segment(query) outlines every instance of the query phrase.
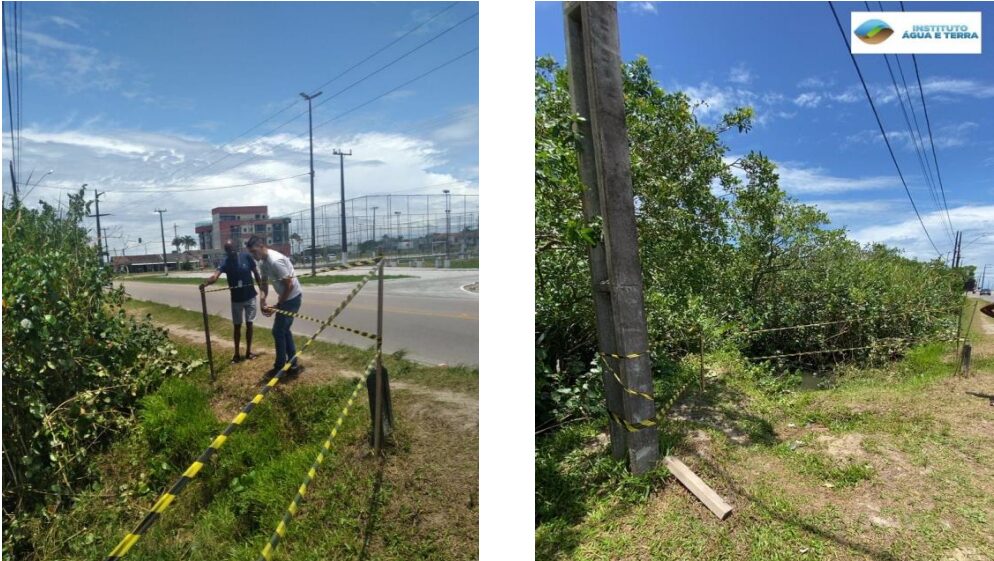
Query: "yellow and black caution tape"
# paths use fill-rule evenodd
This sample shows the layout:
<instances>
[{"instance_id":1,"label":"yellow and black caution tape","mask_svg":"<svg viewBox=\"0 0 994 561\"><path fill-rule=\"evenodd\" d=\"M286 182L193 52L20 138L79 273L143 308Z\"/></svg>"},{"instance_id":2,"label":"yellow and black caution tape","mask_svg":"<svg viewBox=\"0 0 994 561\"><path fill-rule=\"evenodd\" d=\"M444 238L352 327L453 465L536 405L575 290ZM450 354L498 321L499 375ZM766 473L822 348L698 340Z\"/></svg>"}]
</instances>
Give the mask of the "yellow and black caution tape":
<instances>
[{"instance_id":1,"label":"yellow and black caution tape","mask_svg":"<svg viewBox=\"0 0 994 561\"><path fill-rule=\"evenodd\" d=\"M629 387L622 381L619 375L610 365L606 359L610 356L616 356L603 353L597 353L602 360L604 366L612 375L624 392L651 401L655 401L652 395Z\"/></svg>"},{"instance_id":2,"label":"yellow and black caution tape","mask_svg":"<svg viewBox=\"0 0 994 561\"><path fill-rule=\"evenodd\" d=\"M332 324L329 326L344 331L370 339L374 341L378 339L377 334L344 326L337 324ZM324 320L301 314L275 308L273 308L273 312L280 314L318 323L322 323Z\"/></svg>"},{"instance_id":3,"label":"yellow and black caution tape","mask_svg":"<svg viewBox=\"0 0 994 561\"><path fill-rule=\"evenodd\" d=\"M601 356L606 357L618 359L632 359L640 357L649 353L649 351L645 351L643 352L639 352L624 354L603 353L599 353Z\"/></svg>"},{"instance_id":4,"label":"yellow and black caution tape","mask_svg":"<svg viewBox=\"0 0 994 561\"><path fill-rule=\"evenodd\" d=\"M150 510L134 530L125 536L117 546L108 555L105 561L113 561L124 557L145 532L153 525L165 510L197 475L214 454L218 452L235 429L242 424L254 407L260 403L273 387L277 385L294 362L318 336L339 315L377 271L376 267L363 278L320 327L305 343L298 351L260 390L251 401L246 404L223 431L215 438L204 452L193 462L168 491L159 497Z\"/></svg>"},{"instance_id":5,"label":"yellow and black caution tape","mask_svg":"<svg viewBox=\"0 0 994 561\"><path fill-rule=\"evenodd\" d=\"M363 380L361 377L357 382L351 395L319 452L298 489L297 492L268 542L261 551L258 561L271 561L274 552L279 543L285 536L287 528L303 500L309 485L315 476L317 468L323 463L326 453L330 453L332 440L337 436L338 431L349 411L362 385ZM365 374L369 374L375 367L379 353L373 358L365 370Z\"/></svg>"},{"instance_id":6,"label":"yellow and black caution tape","mask_svg":"<svg viewBox=\"0 0 994 561\"><path fill-rule=\"evenodd\" d=\"M695 379L691 376L677 391L672 394L668 400L661 405L657 411L655 418L635 422L631 422L624 419L618 414L609 409L608 413L611 418L629 432L636 432L648 428L658 426L676 403L680 397Z\"/></svg>"}]
</instances>

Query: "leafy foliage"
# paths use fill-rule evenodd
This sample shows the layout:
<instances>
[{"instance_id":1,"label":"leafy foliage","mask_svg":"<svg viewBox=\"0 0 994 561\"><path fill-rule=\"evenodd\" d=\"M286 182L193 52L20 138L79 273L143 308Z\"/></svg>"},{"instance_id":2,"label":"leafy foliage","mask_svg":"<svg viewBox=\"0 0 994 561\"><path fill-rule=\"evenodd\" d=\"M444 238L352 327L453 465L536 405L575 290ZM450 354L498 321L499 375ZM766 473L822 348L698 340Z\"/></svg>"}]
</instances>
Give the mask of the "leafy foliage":
<instances>
[{"instance_id":1,"label":"leafy foliage","mask_svg":"<svg viewBox=\"0 0 994 561\"><path fill-rule=\"evenodd\" d=\"M89 209L81 194L72 195L64 217L48 204L35 211L17 205L3 210L3 465L3 497L6 532L5 551L19 551L17 528L22 516L36 512L42 505L54 510L93 480L88 460L116 434L132 425L133 411L138 399L168 377L183 375L196 365L180 363L163 330L127 317L121 306L126 297L122 290L109 290L110 270L99 265L96 249L89 245L86 230L79 225Z\"/></svg>"},{"instance_id":2,"label":"leafy foliage","mask_svg":"<svg viewBox=\"0 0 994 561\"><path fill-rule=\"evenodd\" d=\"M693 103L683 93L664 91L652 78L648 60L640 58L622 67L639 244L649 336L657 363L698 351L702 335L709 350L727 346L753 357L863 346L874 348L855 351L805 355L780 363L790 368L825 368L840 360L886 358L899 354L915 341L952 327L965 276L936 261L926 263L906 258L884 246L862 246L846 238L844 230L830 228L825 213L794 200L780 188L776 165L762 153L752 152L732 162L722 137L750 131L755 113L749 107L738 108L709 125L698 121ZM567 73L551 58L539 58L535 66L536 238L536 401L538 425L602 406L597 392L586 391L593 375L589 363L597 350L588 251L602 240L600 220L584 218L577 158L579 117L571 110ZM746 335L742 331L838 321L830 326Z\"/></svg>"}]
</instances>

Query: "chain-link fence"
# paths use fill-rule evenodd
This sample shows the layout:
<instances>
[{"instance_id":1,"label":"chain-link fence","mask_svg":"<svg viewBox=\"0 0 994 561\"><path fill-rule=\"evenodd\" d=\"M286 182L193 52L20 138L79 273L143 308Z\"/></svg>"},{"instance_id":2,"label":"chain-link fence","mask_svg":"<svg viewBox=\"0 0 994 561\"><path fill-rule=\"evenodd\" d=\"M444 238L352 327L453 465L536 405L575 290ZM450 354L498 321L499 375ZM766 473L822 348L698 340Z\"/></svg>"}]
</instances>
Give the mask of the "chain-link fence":
<instances>
[{"instance_id":1,"label":"chain-link fence","mask_svg":"<svg viewBox=\"0 0 994 561\"><path fill-rule=\"evenodd\" d=\"M379 247L388 256L410 257L425 256L448 256L454 259L464 259L478 256L479 240L479 195L457 194L434 194L430 195L370 195L345 200L344 209L345 235L349 259L374 255ZM315 207L315 250L318 262L338 261L342 253L342 203L332 203ZM311 213L309 208L284 215L290 219L289 234L294 261L300 263L310 262L311 250Z\"/></svg>"}]
</instances>

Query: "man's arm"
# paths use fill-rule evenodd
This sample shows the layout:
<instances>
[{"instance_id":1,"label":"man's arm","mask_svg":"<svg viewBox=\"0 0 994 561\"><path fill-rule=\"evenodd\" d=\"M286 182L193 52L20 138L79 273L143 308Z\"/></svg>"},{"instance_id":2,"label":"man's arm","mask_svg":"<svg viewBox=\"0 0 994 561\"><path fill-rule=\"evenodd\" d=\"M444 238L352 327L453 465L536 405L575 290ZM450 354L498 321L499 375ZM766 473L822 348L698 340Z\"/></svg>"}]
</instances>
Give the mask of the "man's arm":
<instances>
[{"instance_id":1,"label":"man's arm","mask_svg":"<svg viewBox=\"0 0 994 561\"><path fill-rule=\"evenodd\" d=\"M279 295L277 305L281 304L286 300L288 295L291 293L292 289L293 277L287 277L278 282L283 282L284 289L281 295Z\"/></svg>"},{"instance_id":2,"label":"man's arm","mask_svg":"<svg viewBox=\"0 0 994 561\"><path fill-rule=\"evenodd\" d=\"M216 282L222 272L220 269L218 269L200 285L200 288L203 288L212 284Z\"/></svg>"}]
</instances>

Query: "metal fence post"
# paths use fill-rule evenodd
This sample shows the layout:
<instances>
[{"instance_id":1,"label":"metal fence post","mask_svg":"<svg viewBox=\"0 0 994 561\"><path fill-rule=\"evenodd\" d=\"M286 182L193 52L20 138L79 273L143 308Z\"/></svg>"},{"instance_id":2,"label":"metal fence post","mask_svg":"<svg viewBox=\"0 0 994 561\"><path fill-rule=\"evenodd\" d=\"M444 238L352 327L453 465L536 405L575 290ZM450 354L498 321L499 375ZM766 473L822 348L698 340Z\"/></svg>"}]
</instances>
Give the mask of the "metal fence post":
<instances>
[{"instance_id":1,"label":"metal fence post","mask_svg":"<svg viewBox=\"0 0 994 561\"><path fill-rule=\"evenodd\" d=\"M211 382L215 381L216 375L212 355L212 348L210 334L209 321L207 311L205 291L203 285L200 288L200 293L202 304L202 309L205 333L207 355L211 378Z\"/></svg>"},{"instance_id":2,"label":"metal fence post","mask_svg":"<svg viewBox=\"0 0 994 561\"><path fill-rule=\"evenodd\" d=\"M383 253L381 249L378 254L380 260L378 266L377 324L376 357L376 370L375 399L374 406L375 410L374 437L374 450L377 455L381 453L383 434L383 372L382 361L383 311L383 286L384 266Z\"/></svg>"}]
</instances>

